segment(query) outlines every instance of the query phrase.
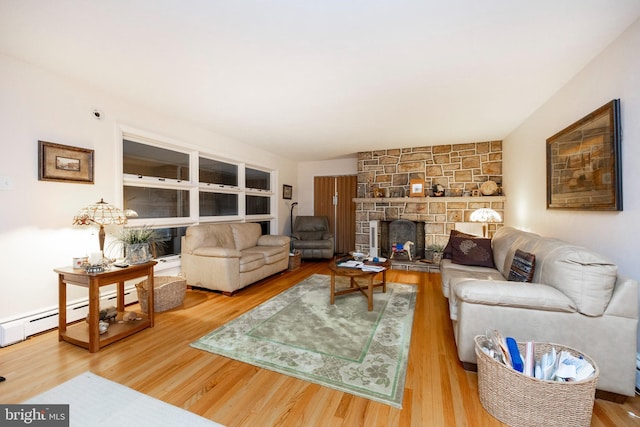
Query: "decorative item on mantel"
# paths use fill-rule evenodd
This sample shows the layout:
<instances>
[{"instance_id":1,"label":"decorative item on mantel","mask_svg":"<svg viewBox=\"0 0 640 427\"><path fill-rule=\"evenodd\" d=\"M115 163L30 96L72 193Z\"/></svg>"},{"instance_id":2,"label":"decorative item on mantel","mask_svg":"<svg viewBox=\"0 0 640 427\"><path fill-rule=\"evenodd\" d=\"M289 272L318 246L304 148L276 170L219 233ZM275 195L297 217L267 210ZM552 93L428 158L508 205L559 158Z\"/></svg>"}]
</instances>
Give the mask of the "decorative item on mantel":
<instances>
[{"instance_id":1,"label":"decorative item on mantel","mask_svg":"<svg viewBox=\"0 0 640 427\"><path fill-rule=\"evenodd\" d=\"M432 187L433 196L436 197L443 197L445 194L445 189L442 185L438 184L434 184Z\"/></svg>"},{"instance_id":2,"label":"decorative item on mantel","mask_svg":"<svg viewBox=\"0 0 640 427\"><path fill-rule=\"evenodd\" d=\"M491 196L497 194L498 190L498 186L496 182L491 180L489 180L480 185L480 190L483 196Z\"/></svg>"},{"instance_id":3,"label":"decorative item on mantel","mask_svg":"<svg viewBox=\"0 0 640 427\"><path fill-rule=\"evenodd\" d=\"M425 196L424 191L424 181L419 179L413 179L411 180L410 181L409 196L412 197L423 197Z\"/></svg>"},{"instance_id":4,"label":"decorative item on mantel","mask_svg":"<svg viewBox=\"0 0 640 427\"><path fill-rule=\"evenodd\" d=\"M385 189L381 188L374 188L372 189L373 193L373 197L376 198L383 198L386 196L385 191Z\"/></svg>"},{"instance_id":5,"label":"decorative item on mantel","mask_svg":"<svg viewBox=\"0 0 640 427\"><path fill-rule=\"evenodd\" d=\"M116 207L106 202L101 197L101 200L84 208L77 212L73 219L72 225L92 225L96 224L101 227L98 234L100 253L100 263L94 263L95 259L91 260L91 267L102 267L102 269L98 268L94 268L91 272L96 272L103 271L104 259L104 247L105 235L104 226L113 224L118 225L124 225L127 221L127 217L123 211Z\"/></svg>"}]
</instances>

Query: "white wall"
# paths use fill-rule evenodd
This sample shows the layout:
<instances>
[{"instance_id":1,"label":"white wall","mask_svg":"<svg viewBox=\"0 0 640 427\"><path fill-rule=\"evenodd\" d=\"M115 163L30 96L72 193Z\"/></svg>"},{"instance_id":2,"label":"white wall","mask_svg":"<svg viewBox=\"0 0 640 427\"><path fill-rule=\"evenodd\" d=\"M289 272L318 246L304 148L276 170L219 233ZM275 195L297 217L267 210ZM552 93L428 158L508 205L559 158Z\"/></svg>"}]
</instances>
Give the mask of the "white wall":
<instances>
[{"instance_id":1,"label":"white wall","mask_svg":"<svg viewBox=\"0 0 640 427\"><path fill-rule=\"evenodd\" d=\"M619 273L640 280L640 261L637 244L640 233L640 97L640 57L637 53L640 46L640 20L633 25L545 104L504 140L504 188L507 198L504 223L544 235L556 237L589 247L614 261L619 267ZM616 97L621 100L622 136L623 212L563 211L546 209L546 139Z\"/></svg>"},{"instance_id":2,"label":"white wall","mask_svg":"<svg viewBox=\"0 0 640 427\"><path fill-rule=\"evenodd\" d=\"M120 126L138 129L202 151L278 170L279 175L277 224L275 232L283 233L288 224L288 206L281 197L282 183L297 182L296 163L253 148L186 122L177 120L129 103L80 82L67 79L0 54L0 177L9 177L12 189L0 192L0 296L0 320L28 312L57 307L57 277L53 271L55 267L70 265L72 258L98 249L96 230L71 228L71 219L78 209L102 198L121 208L121 183L118 174L120 158L118 152ZM94 185L38 181L37 140L42 140L96 150ZM69 289L69 300L86 297L86 291L72 285ZM90 115L93 108L99 108L103 113L103 119L98 121Z\"/></svg>"}]
</instances>

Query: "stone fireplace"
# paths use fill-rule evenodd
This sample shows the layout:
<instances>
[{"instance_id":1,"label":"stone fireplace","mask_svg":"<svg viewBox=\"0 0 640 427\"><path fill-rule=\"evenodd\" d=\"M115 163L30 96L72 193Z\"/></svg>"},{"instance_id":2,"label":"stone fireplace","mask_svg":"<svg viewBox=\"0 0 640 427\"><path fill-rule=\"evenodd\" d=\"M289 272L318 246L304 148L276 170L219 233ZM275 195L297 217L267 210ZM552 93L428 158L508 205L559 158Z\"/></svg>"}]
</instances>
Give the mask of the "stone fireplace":
<instances>
[{"instance_id":1,"label":"stone fireplace","mask_svg":"<svg viewBox=\"0 0 640 427\"><path fill-rule=\"evenodd\" d=\"M408 241L414 242L411 248L411 258L414 260L424 258L425 242L425 226L424 222L399 219L397 220L380 222L380 237L379 242L381 257L390 258L392 254L392 244L403 244ZM393 259L409 259L409 256L405 254L396 254Z\"/></svg>"},{"instance_id":2,"label":"stone fireplace","mask_svg":"<svg viewBox=\"0 0 640 427\"><path fill-rule=\"evenodd\" d=\"M469 222L471 213L480 208L490 208L495 210L504 218L504 205L506 198L503 194L488 196L477 196L472 193L488 180L492 180L502 186L502 141L485 142L395 149L381 150L358 153L358 197L353 200L356 206L356 250L368 253L372 247L371 232L371 222L379 224L377 232L380 257L390 257L391 244L410 240L417 244L411 252L423 259L425 248L432 244L447 245L450 231L456 227L456 223ZM389 236L389 224L397 220L404 220L418 224L415 237ZM425 197L407 197L410 183L415 180L424 181ZM429 190L435 183L445 187L445 197L429 197ZM493 234L502 224L489 224L489 236ZM386 197L373 197L382 193ZM420 248L416 242L421 242Z\"/></svg>"}]
</instances>

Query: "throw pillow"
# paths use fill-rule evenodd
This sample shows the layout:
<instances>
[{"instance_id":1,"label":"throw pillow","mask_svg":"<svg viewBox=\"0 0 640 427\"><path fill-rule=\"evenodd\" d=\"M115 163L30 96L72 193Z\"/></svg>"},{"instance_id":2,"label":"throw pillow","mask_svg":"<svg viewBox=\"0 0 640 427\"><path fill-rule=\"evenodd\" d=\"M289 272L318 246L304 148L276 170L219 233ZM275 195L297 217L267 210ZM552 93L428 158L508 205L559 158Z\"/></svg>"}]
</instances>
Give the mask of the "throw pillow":
<instances>
[{"instance_id":1,"label":"throw pillow","mask_svg":"<svg viewBox=\"0 0 640 427\"><path fill-rule=\"evenodd\" d=\"M494 267L493 256L491 245L491 239L485 238L471 237L455 236L450 238L452 249L452 262L457 264L475 266Z\"/></svg>"},{"instance_id":2,"label":"throw pillow","mask_svg":"<svg viewBox=\"0 0 640 427\"><path fill-rule=\"evenodd\" d=\"M450 238L444 250L443 251L443 258L446 258L451 259L453 253L451 237L458 237L477 238L477 236L472 235L455 230L451 230L450 234Z\"/></svg>"},{"instance_id":3,"label":"throw pillow","mask_svg":"<svg viewBox=\"0 0 640 427\"><path fill-rule=\"evenodd\" d=\"M514 255L508 277L508 281L525 282L532 282L534 273L535 263L535 255L530 253L525 252L519 249L517 249Z\"/></svg>"}]
</instances>

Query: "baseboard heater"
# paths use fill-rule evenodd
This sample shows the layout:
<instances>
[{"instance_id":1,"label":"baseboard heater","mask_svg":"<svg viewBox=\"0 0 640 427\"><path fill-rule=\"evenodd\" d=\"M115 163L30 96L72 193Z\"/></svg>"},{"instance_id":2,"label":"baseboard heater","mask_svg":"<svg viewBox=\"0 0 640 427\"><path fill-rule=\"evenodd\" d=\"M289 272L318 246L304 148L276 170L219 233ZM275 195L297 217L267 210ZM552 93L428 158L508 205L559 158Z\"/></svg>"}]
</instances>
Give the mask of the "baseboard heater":
<instances>
[{"instance_id":1,"label":"baseboard heater","mask_svg":"<svg viewBox=\"0 0 640 427\"><path fill-rule=\"evenodd\" d=\"M20 316L0 322L0 347L4 347L24 340L28 337L49 330L54 329L58 327L58 309L56 308L39 312L24 316ZM88 312L88 297L67 306L67 321L72 322L85 318ZM101 307L116 306L117 292L114 290L101 295L100 304ZM138 301L137 292L134 287L125 288L125 305L132 304Z\"/></svg>"}]
</instances>

